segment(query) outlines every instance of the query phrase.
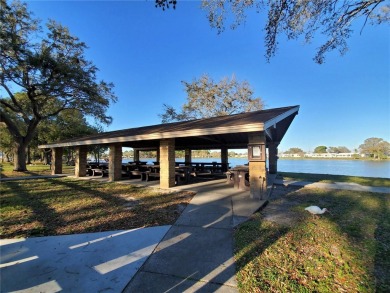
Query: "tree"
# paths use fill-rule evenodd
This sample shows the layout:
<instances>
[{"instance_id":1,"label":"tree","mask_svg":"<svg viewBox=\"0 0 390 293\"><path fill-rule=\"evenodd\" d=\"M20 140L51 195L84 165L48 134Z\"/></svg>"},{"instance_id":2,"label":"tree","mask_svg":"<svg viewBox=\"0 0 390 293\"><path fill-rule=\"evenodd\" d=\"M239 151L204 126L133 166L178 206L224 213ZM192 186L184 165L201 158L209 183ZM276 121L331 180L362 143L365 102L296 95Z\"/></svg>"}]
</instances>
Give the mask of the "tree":
<instances>
[{"instance_id":1,"label":"tree","mask_svg":"<svg viewBox=\"0 0 390 293\"><path fill-rule=\"evenodd\" d=\"M76 109L69 109L61 112L56 116L49 119L45 120L38 126L36 138L31 143L37 148L39 144L44 144L48 142L54 142L98 133L103 132L103 128L99 125L90 125L80 111ZM96 146L90 146L89 151L97 157L99 152L104 152L107 148ZM64 154L67 155L67 164L73 158L73 154L72 150L64 149Z\"/></svg>"},{"instance_id":2,"label":"tree","mask_svg":"<svg viewBox=\"0 0 390 293\"><path fill-rule=\"evenodd\" d=\"M37 129L38 144L44 144L48 142L55 142L63 140L72 138L85 136L102 132L103 128L99 125L90 125L87 120L79 110L75 109L68 109L61 112L56 116L48 118L40 124Z\"/></svg>"},{"instance_id":3,"label":"tree","mask_svg":"<svg viewBox=\"0 0 390 293\"><path fill-rule=\"evenodd\" d=\"M187 102L182 107L181 112L179 112L171 106L164 104L165 112L159 115L164 123L172 121L181 121L204 118L227 115L244 112L263 109L263 103L261 99L253 97L253 91L247 81L240 82L236 80L235 75L230 79L226 77L216 84L213 79L207 75L203 75L198 79L194 79L191 83L183 81L184 86L187 93Z\"/></svg>"},{"instance_id":4,"label":"tree","mask_svg":"<svg viewBox=\"0 0 390 293\"><path fill-rule=\"evenodd\" d=\"M314 149L314 153L326 153L327 151L327 147L325 146L318 146Z\"/></svg>"},{"instance_id":5,"label":"tree","mask_svg":"<svg viewBox=\"0 0 390 293\"><path fill-rule=\"evenodd\" d=\"M319 64L324 62L325 54L333 50L338 50L342 56L348 50L347 40L353 32L352 27L354 23L359 23L360 18L363 22L361 32L368 21L371 24L379 24L389 22L390 18L390 5L384 0L308 0L304 1L288 0L248 0L244 1L228 0L202 0L202 8L206 11L208 20L212 28L216 28L220 34L225 28L229 18L233 18L230 27L233 29L245 22L246 14L247 10L256 8L257 12L264 11L268 13L268 18L265 27L265 35L266 57L268 61L274 56L277 50L279 37L283 34L290 40L303 36L307 43L313 40L319 33L325 36L326 40L324 44L319 47L314 59ZM170 3L174 8L177 1L167 0L156 0L156 6L164 8L169 8Z\"/></svg>"},{"instance_id":6,"label":"tree","mask_svg":"<svg viewBox=\"0 0 390 293\"><path fill-rule=\"evenodd\" d=\"M359 146L360 152L363 154L369 155L375 159L380 159L385 158L385 157L390 155L390 143L386 141L381 138L377 138L373 137L374 138L369 138L364 141L364 143Z\"/></svg>"},{"instance_id":7,"label":"tree","mask_svg":"<svg viewBox=\"0 0 390 293\"><path fill-rule=\"evenodd\" d=\"M12 138L4 125L0 123L0 150L2 154L2 163L4 160L4 155L7 159L7 161L10 161L10 156L12 156L13 144Z\"/></svg>"},{"instance_id":8,"label":"tree","mask_svg":"<svg viewBox=\"0 0 390 293\"><path fill-rule=\"evenodd\" d=\"M90 125L80 111L73 109L69 109L61 112L56 116L46 120L43 120L38 126L34 136L29 145L28 149L35 156L28 155L27 163L29 163L31 157L36 158L37 154L47 151L38 149L38 145L47 143L48 142L55 142L76 137L89 135L98 133L104 131L100 125ZM1 137L0 146L3 149L8 153L12 153L13 141L8 129L4 125L0 125L0 139ZM65 150L65 154L68 155L68 160L70 160L73 155Z\"/></svg>"},{"instance_id":9,"label":"tree","mask_svg":"<svg viewBox=\"0 0 390 293\"><path fill-rule=\"evenodd\" d=\"M340 147L329 147L328 150L329 153L349 153L350 151L347 147L343 146L338 146Z\"/></svg>"},{"instance_id":10,"label":"tree","mask_svg":"<svg viewBox=\"0 0 390 293\"><path fill-rule=\"evenodd\" d=\"M109 124L112 119L105 114L111 102L115 102L116 98L112 91L113 85L104 81L96 82L96 75L98 68L90 61L86 60L84 53L86 45L70 33L67 28L53 21L47 23L47 34L43 33L38 20L34 19L24 3L14 2L8 5L5 0L0 0L0 21L1 25L0 36L0 95L0 120L5 123L14 141L14 171L26 171L26 148L34 137L38 125L43 121L56 116L61 112L70 109L78 109L85 115L89 115L102 123ZM22 93L17 95L15 91Z\"/></svg>"},{"instance_id":11,"label":"tree","mask_svg":"<svg viewBox=\"0 0 390 293\"><path fill-rule=\"evenodd\" d=\"M295 147L293 147L288 150L283 153L287 154L304 154L304 151L302 149Z\"/></svg>"}]
</instances>

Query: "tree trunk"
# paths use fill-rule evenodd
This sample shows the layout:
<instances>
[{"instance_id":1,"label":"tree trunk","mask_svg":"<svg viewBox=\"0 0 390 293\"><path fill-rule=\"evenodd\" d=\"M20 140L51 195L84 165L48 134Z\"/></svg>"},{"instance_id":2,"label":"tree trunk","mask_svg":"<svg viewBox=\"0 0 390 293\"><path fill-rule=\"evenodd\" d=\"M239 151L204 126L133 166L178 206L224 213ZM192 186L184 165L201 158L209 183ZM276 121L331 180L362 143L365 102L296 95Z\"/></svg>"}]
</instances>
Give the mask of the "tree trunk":
<instances>
[{"instance_id":1,"label":"tree trunk","mask_svg":"<svg viewBox=\"0 0 390 293\"><path fill-rule=\"evenodd\" d=\"M27 146L27 164L31 164L31 151L30 146Z\"/></svg>"},{"instance_id":2,"label":"tree trunk","mask_svg":"<svg viewBox=\"0 0 390 293\"><path fill-rule=\"evenodd\" d=\"M14 149L14 171L17 171L22 172L27 171L26 164L26 145L23 140L23 138L22 138L15 142Z\"/></svg>"}]
</instances>

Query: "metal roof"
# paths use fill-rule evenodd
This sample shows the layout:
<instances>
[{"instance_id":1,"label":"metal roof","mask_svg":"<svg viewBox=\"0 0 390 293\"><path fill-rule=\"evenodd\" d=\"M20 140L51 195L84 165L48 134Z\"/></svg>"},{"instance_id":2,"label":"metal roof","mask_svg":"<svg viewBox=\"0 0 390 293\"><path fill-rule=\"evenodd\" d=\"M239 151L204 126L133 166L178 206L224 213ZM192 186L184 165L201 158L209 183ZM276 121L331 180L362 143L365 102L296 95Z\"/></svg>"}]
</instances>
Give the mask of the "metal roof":
<instances>
[{"instance_id":1,"label":"metal roof","mask_svg":"<svg viewBox=\"0 0 390 293\"><path fill-rule=\"evenodd\" d=\"M280 142L298 111L300 106L291 106L289 107L277 108L209 118L163 124L106 132L62 141L38 146L42 148L69 147L73 146L90 145L101 145L121 142L122 146L143 149L154 149L158 148L160 139L175 138L175 149L181 149L189 148L192 149L209 149L227 147L232 149L237 148L246 148L248 143L248 133L255 132L265 131L267 136L267 141L276 141Z\"/></svg>"}]
</instances>

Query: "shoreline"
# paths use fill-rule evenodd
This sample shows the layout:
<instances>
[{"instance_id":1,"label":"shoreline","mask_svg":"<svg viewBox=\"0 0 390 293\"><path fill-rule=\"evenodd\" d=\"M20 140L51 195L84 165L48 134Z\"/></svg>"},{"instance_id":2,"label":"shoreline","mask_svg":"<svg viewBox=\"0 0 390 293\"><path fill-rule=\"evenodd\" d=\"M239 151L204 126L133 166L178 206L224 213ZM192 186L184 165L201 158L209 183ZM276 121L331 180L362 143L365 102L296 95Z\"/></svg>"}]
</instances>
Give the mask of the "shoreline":
<instances>
[{"instance_id":1,"label":"shoreline","mask_svg":"<svg viewBox=\"0 0 390 293\"><path fill-rule=\"evenodd\" d=\"M390 161L390 158L385 159L381 159L363 158L318 158L312 157L314 158L305 157L301 157L297 158L293 157L288 158L284 157L279 157L278 160L319 160L321 161L326 160L330 161L334 160L341 161L339 160L356 161L366 161L379 162L383 162ZM210 159L214 159L217 161L221 159L220 157L194 157L191 159L205 159L209 160ZM246 155L245 157L227 157L230 159L247 159ZM144 157L140 157L140 160L145 159L155 159L157 158ZM132 160L133 158L131 157L129 158L122 158L128 160ZM183 157L176 157L176 159L186 159Z\"/></svg>"}]
</instances>

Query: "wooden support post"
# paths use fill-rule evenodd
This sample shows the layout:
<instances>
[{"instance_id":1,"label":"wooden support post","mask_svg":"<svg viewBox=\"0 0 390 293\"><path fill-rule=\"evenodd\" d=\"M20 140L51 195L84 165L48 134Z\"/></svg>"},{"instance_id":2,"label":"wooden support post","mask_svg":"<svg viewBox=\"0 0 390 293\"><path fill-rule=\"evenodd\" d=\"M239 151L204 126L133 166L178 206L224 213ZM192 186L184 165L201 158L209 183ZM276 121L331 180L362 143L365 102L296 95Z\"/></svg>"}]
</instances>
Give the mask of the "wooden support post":
<instances>
[{"instance_id":1,"label":"wooden support post","mask_svg":"<svg viewBox=\"0 0 390 293\"><path fill-rule=\"evenodd\" d=\"M140 151L136 149L133 149L133 160L134 162L139 161L139 157L140 159L139 154Z\"/></svg>"},{"instance_id":2,"label":"wooden support post","mask_svg":"<svg viewBox=\"0 0 390 293\"><path fill-rule=\"evenodd\" d=\"M191 164L192 160L192 153L191 149L185 149L185 165L187 166Z\"/></svg>"},{"instance_id":3,"label":"wooden support post","mask_svg":"<svg viewBox=\"0 0 390 293\"><path fill-rule=\"evenodd\" d=\"M267 181L266 158L265 149L266 140L264 132L258 132L256 133L248 134L248 141L249 145L254 146L260 146L262 154L257 158L251 158L250 152L252 149L248 147L249 167L250 194L250 198L263 199L266 194L267 190Z\"/></svg>"},{"instance_id":4,"label":"wooden support post","mask_svg":"<svg viewBox=\"0 0 390 293\"><path fill-rule=\"evenodd\" d=\"M122 144L120 143L114 143L109 146L109 180L112 181L116 181L121 180L122 176Z\"/></svg>"},{"instance_id":5,"label":"wooden support post","mask_svg":"<svg viewBox=\"0 0 390 293\"><path fill-rule=\"evenodd\" d=\"M85 146L79 146L75 148L75 176L78 177L82 177L86 176L87 158L87 147Z\"/></svg>"},{"instance_id":6,"label":"wooden support post","mask_svg":"<svg viewBox=\"0 0 390 293\"><path fill-rule=\"evenodd\" d=\"M169 188L175 186L175 139L161 139L160 142L160 188Z\"/></svg>"},{"instance_id":7,"label":"wooden support post","mask_svg":"<svg viewBox=\"0 0 390 293\"><path fill-rule=\"evenodd\" d=\"M222 147L221 150L221 158L222 168L222 172L226 172L228 169L228 151L227 147Z\"/></svg>"},{"instance_id":8,"label":"wooden support post","mask_svg":"<svg viewBox=\"0 0 390 293\"><path fill-rule=\"evenodd\" d=\"M58 174L62 174L62 164L63 148L61 147L57 148L52 148L52 152L51 169L51 174L53 175Z\"/></svg>"},{"instance_id":9,"label":"wooden support post","mask_svg":"<svg viewBox=\"0 0 390 293\"><path fill-rule=\"evenodd\" d=\"M272 174L277 174L277 165L278 155L278 151L277 146L278 148L279 143L274 142L270 142L268 145L268 149L269 159L268 157L269 163L269 173Z\"/></svg>"}]
</instances>

